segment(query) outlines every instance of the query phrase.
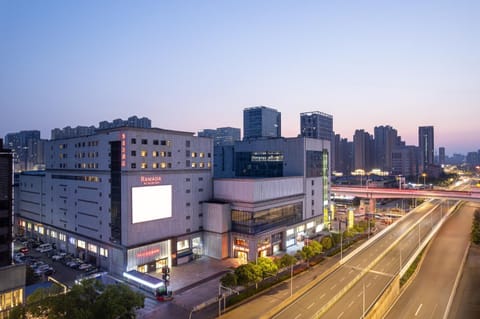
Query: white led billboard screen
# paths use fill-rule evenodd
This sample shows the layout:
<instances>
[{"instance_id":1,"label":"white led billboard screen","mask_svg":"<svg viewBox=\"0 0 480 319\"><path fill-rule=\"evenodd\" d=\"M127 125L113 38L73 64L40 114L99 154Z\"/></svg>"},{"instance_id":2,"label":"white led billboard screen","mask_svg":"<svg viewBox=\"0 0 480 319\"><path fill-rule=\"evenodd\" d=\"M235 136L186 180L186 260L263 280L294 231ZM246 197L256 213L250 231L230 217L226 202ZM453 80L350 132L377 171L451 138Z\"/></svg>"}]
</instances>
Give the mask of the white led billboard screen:
<instances>
[{"instance_id":1,"label":"white led billboard screen","mask_svg":"<svg viewBox=\"0 0 480 319\"><path fill-rule=\"evenodd\" d=\"M172 185L157 185L155 186L132 187L132 223L137 223L161 219L172 217Z\"/></svg>"}]
</instances>

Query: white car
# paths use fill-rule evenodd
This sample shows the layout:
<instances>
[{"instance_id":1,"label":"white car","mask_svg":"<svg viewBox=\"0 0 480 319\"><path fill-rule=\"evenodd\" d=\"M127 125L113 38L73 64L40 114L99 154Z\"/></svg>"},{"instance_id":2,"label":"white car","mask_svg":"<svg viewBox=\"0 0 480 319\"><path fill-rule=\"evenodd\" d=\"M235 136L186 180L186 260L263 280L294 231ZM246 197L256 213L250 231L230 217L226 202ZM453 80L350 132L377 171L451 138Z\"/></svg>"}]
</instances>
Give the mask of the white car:
<instances>
[{"instance_id":1,"label":"white car","mask_svg":"<svg viewBox=\"0 0 480 319\"><path fill-rule=\"evenodd\" d=\"M84 264L80 264L78 267L79 270L86 270L94 266L90 265L92 264L86 263L82 263Z\"/></svg>"}]
</instances>

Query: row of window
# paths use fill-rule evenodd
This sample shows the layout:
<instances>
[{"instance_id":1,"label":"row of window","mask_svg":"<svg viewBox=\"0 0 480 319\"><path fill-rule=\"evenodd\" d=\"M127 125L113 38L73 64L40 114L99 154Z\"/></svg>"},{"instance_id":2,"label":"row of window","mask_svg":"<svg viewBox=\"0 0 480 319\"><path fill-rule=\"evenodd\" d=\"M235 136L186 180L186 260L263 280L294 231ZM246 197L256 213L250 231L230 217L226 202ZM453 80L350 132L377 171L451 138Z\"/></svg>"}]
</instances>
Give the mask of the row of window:
<instances>
[{"instance_id":1,"label":"row of window","mask_svg":"<svg viewBox=\"0 0 480 319\"><path fill-rule=\"evenodd\" d=\"M154 164L153 162L151 168L156 169L160 168L163 169L168 168L172 168L172 163L163 162L159 163L155 162ZM148 163L141 163L140 166L141 169L148 169L149 167ZM137 167L137 163L131 163L131 167L132 169L136 169Z\"/></svg>"},{"instance_id":2,"label":"row of window","mask_svg":"<svg viewBox=\"0 0 480 319\"><path fill-rule=\"evenodd\" d=\"M159 145L171 147L172 146L172 142L168 140L162 140L154 139L152 142L153 145ZM148 145L148 139L141 139L141 144L144 145ZM131 138L131 144L137 144L137 139L135 138Z\"/></svg>"},{"instance_id":3,"label":"row of window","mask_svg":"<svg viewBox=\"0 0 480 319\"><path fill-rule=\"evenodd\" d=\"M83 142L75 143L74 147L76 148L85 147L95 147L99 145L99 141L89 141L87 142ZM63 148L66 148L66 143L65 145L64 143L65 147Z\"/></svg>"},{"instance_id":4,"label":"row of window","mask_svg":"<svg viewBox=\"0 0 480 319\"><path fill-rule=\"evenodd\" d=\"M152 157L172 157L172 153L171 152L161 151L152 151ZM140 156L143 157L147 157L148 155L148 151L144 150L140 151ZM137 152L136 150L132 150L131 152L131 156L133 157L137 156Z\"/></svg>"},{"instance_id":5,"label":"row of window","mask_svg":"<svg viewBox=\"0 0 480 319\"><path fill-rule=\"evenodd\" d=\"M20 225L30 231L31 231L33 227L33 231L39 234L48 236L53 239L57 239L66 243L67 239L67 235L64 233L58 232L54 230L46 229L40 225L33 224L32 228L32 223L24 221L20 221ZM92 253L97 254L97 253L104 257L108 257L108 248L99 247L95 244L87 243L84 241L70 236L68 239L69 243L79 248L85 249Z\"/></svg>"}]
</instances>

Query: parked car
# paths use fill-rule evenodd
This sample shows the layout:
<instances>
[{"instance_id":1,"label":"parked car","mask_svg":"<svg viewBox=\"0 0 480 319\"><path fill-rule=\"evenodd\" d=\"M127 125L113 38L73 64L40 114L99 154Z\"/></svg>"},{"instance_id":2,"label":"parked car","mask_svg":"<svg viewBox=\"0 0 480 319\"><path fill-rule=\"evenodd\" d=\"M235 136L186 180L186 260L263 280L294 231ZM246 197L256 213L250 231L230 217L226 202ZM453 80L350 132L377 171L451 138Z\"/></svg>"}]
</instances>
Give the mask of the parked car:
<instances>
[{"instance_id":1,"label":"parked car","mask_svg":"<svg viewBox=\"0 0 480 319\"><path fill-rule=\"evenodd\" d=\"M29 249L27 247L23 247L19 249L20 252L25 254L29 252Z\"/></svg>"},{"instance_id":2,"label":"parked car","mask_svg":"<svg viewBox=\"0 0 480 319\"><path fill-rule=\"evenodd\" d=\"M84 264L80 264L78 267L79 270L89 270L87 269L94 267L91 264L87 263L82 263Z\"/></svg>"}]
</instances>

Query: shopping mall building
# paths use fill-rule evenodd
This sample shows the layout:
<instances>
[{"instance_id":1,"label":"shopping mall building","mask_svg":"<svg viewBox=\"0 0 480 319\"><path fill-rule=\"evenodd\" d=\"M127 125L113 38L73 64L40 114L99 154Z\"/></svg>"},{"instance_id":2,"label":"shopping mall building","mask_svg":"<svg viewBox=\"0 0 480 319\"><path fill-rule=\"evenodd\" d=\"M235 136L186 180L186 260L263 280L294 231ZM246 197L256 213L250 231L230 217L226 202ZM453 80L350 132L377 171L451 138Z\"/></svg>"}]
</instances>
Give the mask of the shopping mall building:
<instances>
[{"instance_id":1,"label":"shopping mall building","mask_svg":"<svg viewBox=\"0 0 480 319\"><path fill-rule=\"evenodd\" d=\"M98 129L92 134L52 139L47 142L45 171L20 173L16 178L15 199L15 221L17 234L40 239L112 273L121 274L127 271L152 272L164 266L177 266L203 255L218 258L237 257L246 261L284 251L306 237L313 237L330 223L332 217L329 212L330 145L328 141L308 138L279 138L238 143L232 153L235 173L231 178L213 178L213 139L196 136L192 133L154 128L125 127Z\"/></svg>"}]
</instances>

